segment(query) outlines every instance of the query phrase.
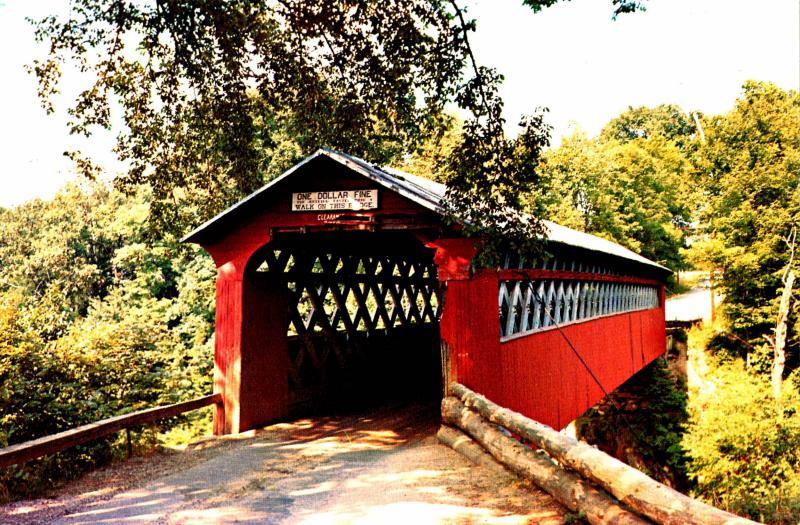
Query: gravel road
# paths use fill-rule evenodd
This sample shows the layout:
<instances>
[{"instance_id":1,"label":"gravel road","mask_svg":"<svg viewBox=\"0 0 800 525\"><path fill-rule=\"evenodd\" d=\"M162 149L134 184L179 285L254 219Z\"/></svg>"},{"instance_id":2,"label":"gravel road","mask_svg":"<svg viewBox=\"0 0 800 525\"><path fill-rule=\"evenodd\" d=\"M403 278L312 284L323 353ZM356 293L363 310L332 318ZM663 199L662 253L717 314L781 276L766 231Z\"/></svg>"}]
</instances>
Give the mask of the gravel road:
<instances>
[{"instance_id":1,"label":"gravel road","mask_svg":"<svg viewBox=\"0 0 800 525\"><path fill-rule=\"evenodd\" d=\"M94 474L97 479L79 480L48 499L17 503L0 508L0 522L13 524L54 523L65 525L94 524L254 524L269 523L292 524L508 524L529 523L562 524L567 511L544 493L514 477L475 465L435 440L436 409L424 404L380 409L369 413L303 420L272 426L234 438L210 439L179 454L141 458L111 467L112 473ZM126 468L134 479L126 481Z\"/></svg>"}]
</instances>

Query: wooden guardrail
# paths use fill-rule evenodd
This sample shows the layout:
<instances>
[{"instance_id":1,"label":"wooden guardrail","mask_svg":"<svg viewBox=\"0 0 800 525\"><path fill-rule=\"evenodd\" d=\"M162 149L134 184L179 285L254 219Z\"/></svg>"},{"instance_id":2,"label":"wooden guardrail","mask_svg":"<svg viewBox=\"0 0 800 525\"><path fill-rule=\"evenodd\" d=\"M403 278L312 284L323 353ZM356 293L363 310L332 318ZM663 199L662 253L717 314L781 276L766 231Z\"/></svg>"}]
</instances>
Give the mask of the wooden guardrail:
<instances>
[{"instance_id":1,"label":"wooden guardrail","mask_svg":"<svg viewBox=\"0 0 800 525\"><path fill-rule=\"evenodd\" d=\"M105 419L56 434L17 444L0 449L0 468L22 463L45 455L57 453L73 446L79 445L117 432L132 427L171 417L211 405L218 405L222 403L222 397L220 393L216 393L192 400L165 406L151 408Z\"/></svg>"},{"instance_id":2,"label":"wooden guardrail","mask_svg":"<svg viewBox=\"0 0 800 525\"><path fill-rule=\"evenodd\" d=\"M586 519L593 524L642 524L644 520L661 525L754 525L753 521L734 515L693 499L657 482L643 473L591 446L568 437L547 426L498 405L458 383L451 383L442 405L443 422L461 429L464 433L448 429L440 433L440 439L457 450L471 448L470 440L484 449L497 461L513 471L531 480L571 510L586 512ZM521 437L547 453L543 456L499 431L497 425ZM595 487L585 486L588 481ZM626 507L620 506L614 499Z\"/></svg>"}]
</instances>

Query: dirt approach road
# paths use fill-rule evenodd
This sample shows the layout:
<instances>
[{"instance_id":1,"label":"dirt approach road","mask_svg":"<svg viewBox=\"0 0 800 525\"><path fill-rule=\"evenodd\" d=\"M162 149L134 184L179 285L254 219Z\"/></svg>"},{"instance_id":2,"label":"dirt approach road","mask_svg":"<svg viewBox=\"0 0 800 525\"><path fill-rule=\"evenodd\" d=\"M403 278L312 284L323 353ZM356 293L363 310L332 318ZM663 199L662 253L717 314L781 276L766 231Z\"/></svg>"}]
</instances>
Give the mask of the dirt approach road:
<instances>
[{"instance_id":1,"label":"dirt approach road","mask_svg":"<svg viewBox=\"0 0 800 525\"><path fill-rule=\"evenodd\" d=\"M0 523L117 524L216 524L220 523L341 524L406 524L419 525L436 523L473 524L563 523L566 511L543 492L509 475L474 465L435 440L436 422L435 407L415 405L356 415L307 420L273 426L233 438L212 439L196 445L179 454L134 459L63 488L55 498L17 503L0 508ZM139 482L124 483L126 467Z\"/></svg>"}]
</instances>

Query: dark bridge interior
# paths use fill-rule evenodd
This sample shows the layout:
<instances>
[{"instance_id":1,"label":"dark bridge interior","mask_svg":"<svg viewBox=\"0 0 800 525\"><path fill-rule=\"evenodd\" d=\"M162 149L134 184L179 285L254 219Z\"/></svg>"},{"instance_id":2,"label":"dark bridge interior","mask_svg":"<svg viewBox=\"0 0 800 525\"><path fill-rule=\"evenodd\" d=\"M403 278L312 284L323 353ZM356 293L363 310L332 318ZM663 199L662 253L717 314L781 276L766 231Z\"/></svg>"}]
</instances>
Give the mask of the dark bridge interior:
<instances>
[{"instance_id":1,"label":"dark bridge interior","mask_svg":"<svg viewBox=\"0 0 800 525\"><path fill-rule=\"evenodd\" d=\"M440 293L433 253L408 232L321 232L278 236L258 255L256 273L270 280L279 280L284 286L270 287L287 291L280 300L285 301L288 315L287 337L289 358L289 407L291 415L336 411L344 408L367 408L390 403L439 400L441 396L442 382L439 340Z\"/></svg>"}]
</instances>

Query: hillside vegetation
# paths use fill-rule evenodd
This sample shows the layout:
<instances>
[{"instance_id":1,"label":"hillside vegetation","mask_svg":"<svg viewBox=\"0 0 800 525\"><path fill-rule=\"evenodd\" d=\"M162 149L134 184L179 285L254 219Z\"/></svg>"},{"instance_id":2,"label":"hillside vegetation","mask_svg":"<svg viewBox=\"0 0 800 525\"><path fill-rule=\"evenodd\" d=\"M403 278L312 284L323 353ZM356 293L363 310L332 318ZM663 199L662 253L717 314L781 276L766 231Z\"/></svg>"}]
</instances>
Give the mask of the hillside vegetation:
<instances>
[{"instance_id":1,"label":"hillside vegetation","mask_svg":"<svg viewBox=\"0 0 800 525\"><path fill-rule=\"evenodd\" d=\"M36 200L4 212L0 217L0 372L0 446L17 443L137 409L194 398L210 392L212 372L215 270L209 257L196 248L179 245L173 237L155 237L148 229L149 192L144 189L129 197L97 185L80 189L71 185L49 201ZM0 472L0 498L30 494L121 454L111 438Z\"/></svg>"},{"instance_id":2,"label":"hillside vegetation","mask_svg":"<svg viewBox=\"0 0 800 525\"><path fill-rule=\"evenodd\" d=\"M546 155L544 167L556 195L549 207L555 220L609 238L677 270L689 266L713 272L725 297L723 317L714 325L689 334L690 362L688 385L665 381L661 364L650 366L616 393L617 404L607 402L590 414L583 435L655 476L721 508L772 523L797 523L800 518L800 448L799 366L800 362L800 321L797 285L790 289L791 275L800 273L796 232L800 224L800 96L767 83L747 82L733 110L723 115L685 115L678 107L633 108L611 121L596 139L577 134ZM782 297L788 298L783 318L779 318ZM777 344L782 330L786 337L784 346Z\"/></svg>"}]
</instances>

